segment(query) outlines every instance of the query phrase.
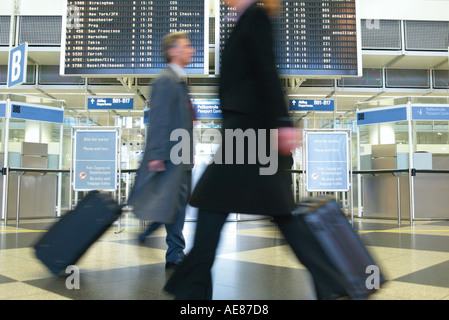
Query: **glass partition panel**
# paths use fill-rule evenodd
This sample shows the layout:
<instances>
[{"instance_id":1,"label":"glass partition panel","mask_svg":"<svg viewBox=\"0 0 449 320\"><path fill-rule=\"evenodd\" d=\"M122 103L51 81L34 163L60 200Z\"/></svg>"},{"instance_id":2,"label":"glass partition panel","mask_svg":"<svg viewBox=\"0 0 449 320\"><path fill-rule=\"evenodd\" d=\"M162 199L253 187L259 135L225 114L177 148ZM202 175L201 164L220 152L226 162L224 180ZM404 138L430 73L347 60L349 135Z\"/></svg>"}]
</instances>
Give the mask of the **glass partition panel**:
<instances>
[{"instance_id":1,"label":"glass partition panel","mask_svg":"<svg viewBox=\"0 0 449 320\"><path fill-rule=\"evenodd\" d=\"M0 95L0 101L5 101L8 99L12 100L11 101L28 103L32 104L36 104L45 106L54 107L61 107L65 101L61 100L56 100L39 96L29 95L15 94L3 93L1 94Z\"/></svg>"},{"instance_id":2,"label":"glass partition panel","mask_svg":"<svg viewBox=\"0 0 449 320\"><path fill-rule=\"evenodd\" d=\"M418 169L442 169L446 170L449 169L449 121L414 121L414 132L415 140L414 151L420 155L417 157L428 157L427 163L415 162L415 167Z\"/></svg>"}]
</instances>

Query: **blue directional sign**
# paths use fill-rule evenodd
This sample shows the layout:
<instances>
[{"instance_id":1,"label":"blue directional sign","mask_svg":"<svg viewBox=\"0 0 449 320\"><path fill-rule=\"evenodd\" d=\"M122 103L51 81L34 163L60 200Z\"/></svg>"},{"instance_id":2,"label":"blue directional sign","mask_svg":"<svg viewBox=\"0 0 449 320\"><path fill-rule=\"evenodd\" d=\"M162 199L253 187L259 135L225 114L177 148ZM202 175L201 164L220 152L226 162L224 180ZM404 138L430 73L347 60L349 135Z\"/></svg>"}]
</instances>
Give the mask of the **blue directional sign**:
<instances>
[{"instance_id":1,"label":"blue directional sign","mask_svg":"<svg viewBox=\"0 0 449 320\"><path fill-rule=\"evenodd\" d=\"M127 97L108 98L102 97L87 97L87 105L88 109L93 110L113 110L117 109L126 110L132 110L134 106L134 99Z\"/></svg>"},{"instance_id":2,"label":"blue directional sign","mask_svg":"<svg viewBox=\"0 0 449 320\"><path fill-rule=\"evenodd\" d=\"M7 87L10 88L14 86L22 84L26 81L28 54L28 43L24 43L19 46L12 49L9 53L8 73L7 82Z\"/></svg>"},{"instance_id":3,"label":"blue directional sign","mask_svg":"<svg viewBox=\"0 0 449 320\"><path fill-rule=\"evenodd\" d=\"M149 109L145 109L143 113L143 120L144 124L149 124L150 120L150 111Z\"/></svg>"},{"instance_id":4,"label":"blue directional sign","mask_svg":"<svg viewBox=\"0 0 449 320\"><path fill-rule=\"evenodd\" d=\"M36 121L40 121L63 124L64 120L64 109L60 108L51 107L36 105L27 104L19 102L11 102L10 104L11 108L10 113L10 117L13 119L32 120Z\"/></svg>"},{"instance_id":5,"label":"blue directional sign","mask_svg":"<svg viewBox=\"0 0 449 320\"><path fill-rule=\"evenodd\" d=\"M321 133L317 132L306 132L306 188L308 192L321 191L349 191L349 173L348 150L348 134L344 132Z\"/></svg>"},{"instance_id":6,"label":"blue directional sign","mask_svg":"<svg viewBox=\"0 0 449 320\"><path fill-rule=\"evenodd\" d=\"M289 100L289 110L292 111L334 111L335 105L335 104L334 100L328 99L316 99L312 100L304 99L296 99L292 100Z\"/></svg>"},{"instance_id":7,"label":"blue directional sign","mask_svg":"<svg viewBox=\"0 0 449 320\"><path fill-rule=\"evenodd\" d=\"M449 106L412 106L412 120L419 120L440 121L448 121L449 119Z\"/></svg>"},{"instance_id":8,"label":"blue directional sign","mask_svg":"<svg viewBox=\"0 0 449 320\"><path fill-rule=\"evenodd\" d=\"M5 118L6 116L6 109L7 103L5 102L0 102L0 118Z\"/></svg>"},{"instance_id":9,"label":"blue directional sign","mask_svg":"<svg viewBox=\"0 0 449 320\"><path fill-rule=\"evenodd\" d=\"M112 191L116 190L117 184L117 131L110 131L79 130L75 132L75 150L74 181L74 190L79 191L86 191L97 190Z\"/></svg>"},{"instance_id":10,"label":"blue directional sign","mask_svg":"<svg viewBox=\"0 0 449 320\"><path fill-rule=\"evenodd\" d=\"M364 125L381 123L401 121L407 121L407 106L398 106L400 107L388 108L381 108L372 110L362 110L357 113L357 125Z\"/></svg>"},{"instance_id":11,"label":"blue directional sign","mask_svg":"<svg viewBox=\"0 0 449 320\"><path fill-rule=\"evenodd\" d=\"M192 99L192 103L195 113L197 119L222 119L222 111L220 107L219 99Z\"/></svg>"}]
</instances>

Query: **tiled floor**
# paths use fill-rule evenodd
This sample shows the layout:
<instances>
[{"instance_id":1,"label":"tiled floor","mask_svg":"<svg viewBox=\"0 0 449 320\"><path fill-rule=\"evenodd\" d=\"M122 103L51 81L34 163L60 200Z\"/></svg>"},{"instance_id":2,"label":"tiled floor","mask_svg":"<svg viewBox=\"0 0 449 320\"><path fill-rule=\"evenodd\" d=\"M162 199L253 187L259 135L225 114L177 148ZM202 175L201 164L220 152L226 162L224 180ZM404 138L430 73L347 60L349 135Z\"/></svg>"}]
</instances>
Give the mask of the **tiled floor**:
<instances>
[{"instance_id":1,"label":"tiled floor","mask_svg":"<svg viewBox=\"0 0 449 320\"><path fill-rule=\"evenodd\" d=\"M94 244L77 264L81 274L80 289L68 289L66 285L70 275L55 277L34 256L33 245L54 221L50 220L22 220L18 228L12 223L0 226L0 299L49 300L65 299L88 300L114 299L127 300L169 300L173 298L161 292L170 271L165 271L165 233L163 229L156 232L142 245L136 239L143 226L129 213L122 218L123 233L116 233L118 226L114 226ZM298 263L278 230L270 220L244 222L228 222L224 228L214 270L214 300L310 300L315 299L308 271ZM375 258L389 282L370 299L393 300L449 300L449 221L418 221L411 227L406 220L400 229L395 220L379 220L355 219L354 227ZM192 246L195 222L186 222L185 235L188 247Z\"/></svg>"}]
</instances>

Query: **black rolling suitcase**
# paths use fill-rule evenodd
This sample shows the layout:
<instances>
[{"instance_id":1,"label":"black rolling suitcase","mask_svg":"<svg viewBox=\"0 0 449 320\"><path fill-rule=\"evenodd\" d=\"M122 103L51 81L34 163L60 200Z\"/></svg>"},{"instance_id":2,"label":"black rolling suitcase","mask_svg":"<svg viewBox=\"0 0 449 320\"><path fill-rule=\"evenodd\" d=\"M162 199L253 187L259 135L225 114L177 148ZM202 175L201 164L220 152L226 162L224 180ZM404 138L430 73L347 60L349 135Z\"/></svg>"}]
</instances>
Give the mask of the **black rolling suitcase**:
<instances>
[{"instance_id":1,"label":"black rolling suitcase","mask_svg":"<svg viewBox=\"0 0 449 320\"><path fill-rule=\"evenodd\" d=\"M76 263L79 259L96 240L105 233L108 229L120 216L123 208L115 202L110 194L91 191L80 201L75 209L65 214L59 221L54 224L34 246L36 255L39 260L45 264L52 273L57 274L64 273L67 267Z\"/></svg>"},{"instance_id":2,"label":"black rolling suitcase","mask_svg":"<svg viewBox=\"0 0 449 320\"><path fill-rule=\"evenodd\" d=\"M354 299L366 299L373 293L386 281L382 274L378 265L374 260L351 225L335 200L323 199L318 199L309 203L300 203L292 213L302 221L302 225L306 227L313 238L319 245L326 256L326 260L330 262L340 275L339 279L336 279L343 288L349 298Z\"/></svg>"}]
</instances>

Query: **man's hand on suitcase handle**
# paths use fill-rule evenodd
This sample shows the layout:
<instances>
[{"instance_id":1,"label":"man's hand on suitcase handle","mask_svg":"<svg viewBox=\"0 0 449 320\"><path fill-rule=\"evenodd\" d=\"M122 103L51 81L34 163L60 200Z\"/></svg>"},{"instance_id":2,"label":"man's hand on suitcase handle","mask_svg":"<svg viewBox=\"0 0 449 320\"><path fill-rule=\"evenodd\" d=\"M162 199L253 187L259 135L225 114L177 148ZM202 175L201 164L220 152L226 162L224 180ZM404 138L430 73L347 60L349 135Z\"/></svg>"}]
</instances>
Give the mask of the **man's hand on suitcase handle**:
<instances>
[{"instance_id":1,"label":"man's hand on suitcase handle","mask_svg":"<svg viewBox=\"0 0 449 320\"><path fill-rule=\"evenodd\" d=\"M150 172L153 171L162 172L160 171L165 171L165 165L163 160L153 160L148 162L148 169Z\"/></svg>"}]
</instances>

